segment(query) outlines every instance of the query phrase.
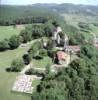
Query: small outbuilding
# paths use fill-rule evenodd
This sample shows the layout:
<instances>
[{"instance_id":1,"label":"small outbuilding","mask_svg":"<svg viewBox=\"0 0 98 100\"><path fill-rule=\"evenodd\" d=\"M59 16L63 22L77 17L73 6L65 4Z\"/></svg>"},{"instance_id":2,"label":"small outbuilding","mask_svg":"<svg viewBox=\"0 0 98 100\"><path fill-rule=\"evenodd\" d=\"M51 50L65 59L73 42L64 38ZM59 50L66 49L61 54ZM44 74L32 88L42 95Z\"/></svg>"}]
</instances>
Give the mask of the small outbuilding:
<instances>
[{"instance_id":1,"label":"small outbuilding","mask_svg":"<svg viewBox=\"0 0 98 100\"><path fill-rule=\"evenodd\" d=\"M56 59L55 57L57 63L60 64L69 64L70 60L70 55L66 53L63 51L58 51L56 55Z\"/></svg>"}]
</instances>

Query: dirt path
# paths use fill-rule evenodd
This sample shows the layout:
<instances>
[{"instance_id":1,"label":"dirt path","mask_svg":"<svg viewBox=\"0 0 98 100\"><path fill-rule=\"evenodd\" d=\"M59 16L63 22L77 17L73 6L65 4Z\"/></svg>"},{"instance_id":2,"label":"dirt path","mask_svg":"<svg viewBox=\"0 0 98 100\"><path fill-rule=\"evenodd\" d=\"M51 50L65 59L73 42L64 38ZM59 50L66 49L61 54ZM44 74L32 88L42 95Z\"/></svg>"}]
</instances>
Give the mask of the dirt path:
<instances>
[{"instance_id":1,"label":"dirt path","mask_svg":"<svg viewBox=\"0 0 98 100\"><path fill-rule=\"evenodd\" d=\"M31 68L31 64L30 64L26 66L25 67L20 73L21 74L25 74L25 72Z\"/></svg>"}]
</instances>

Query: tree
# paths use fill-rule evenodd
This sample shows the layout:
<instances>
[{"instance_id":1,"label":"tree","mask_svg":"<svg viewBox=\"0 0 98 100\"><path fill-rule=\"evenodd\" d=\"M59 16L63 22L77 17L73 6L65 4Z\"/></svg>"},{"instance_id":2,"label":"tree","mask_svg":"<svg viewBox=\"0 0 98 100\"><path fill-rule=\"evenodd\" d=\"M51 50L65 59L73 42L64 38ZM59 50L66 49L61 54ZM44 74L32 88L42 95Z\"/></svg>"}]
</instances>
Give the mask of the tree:
<instances>
[{"instance_id":1,"label":"tree","mask_svg":"<svg viewBox=\"0 0 98 100\"><path fill-rule=\"evenodd\" d=\"M32 28L32 37L35 39L39 38L44 36L45 33L43 25L33 25Z\"/></svg>"},{"instance_id":2,"label":"tree","mask_svg":"<svg viewBox=\"0 0 98 100\"><path fill-rule=\"evenodd\" d=\"M85 71L87 71L86 64L85 60L83 59L75 59L77 60L73 60L70 65L74 70L76 70L77 73L79 77L84 77L85 75Z\"/></svg>"},{"instance_id":3,"label":"tree","mask_svg":"<svg viewBox=\"0 0 98 100\"><path fill-rule=\"evenodd\" d=\"M40 84L38 85L36 93L33 95L32 100L34 100L34 98L41 100L45 99L46 100L66 100L64 99L69 100L97 100L97 93L98 89L97 87L98 81L95 79L98 78L98 76L96 74L96 67L94 67L93 62L93 60L91 63L91 60L87 58L79 58L81 59L77 59L71 62L70 66L67 68L65 68L61 70L56 74L53 75L52 73L48 73L49 65L47 68L47 72L44 76Z\"/></svg>"},{"instance_id":4,"label":"tree","mask_svg":"<svg viewBox=\"0 0 98 100\"><path fill-rule=\"evenodd\" d=\"M12 38L9 39L9 45L11 49L13 49L17 48L20 44L21 43L20 38L19 36L14 35L10 37Z\"/></svg>"},{"instance_id":5,"label":"tree","mask_svg":"<svg viewBox=\"0 0 98 100\"><path fill-rule=\"evenodd\" d=\"M84 92L85 89L84 84L84 80L83 79L76 76L76 77L73 78L72 82L72 86L69 90L69 99L67 100L84 100L84 96L85 90Z\"/></svg>"},{"instance_id":6,"label":"tree","mask_svg":"<svg viewBox=\"0 0 98 100\"><path fill-rule=\"evenodd\" d=\"M42 57L47 56L47 50L46 49L42 49L40 50L39 51L39 55Z\"/></svg>"},{"instance_id":7,"label":"tree","mask_svg":"<svg viewBox=\"0 0 98 100\"><path fill-rule=\"evenodd\" d=\"M39 55L39 51L42 49L43 49L42 43L40 41L36 41L36 43L35 41L31 47L28 52L30 52L28 53L32 55L32 57L35 57Z\"/></svg>"},{"instance_id":8,"label":"tree","mask_svg":"<svg viewBox=\"0 0 98 100\"><path fill-rule=\"evenodd\" d=\"M21 59L14 59L11 64L10 70L13 71L17 72L21 71L21 70L24 66L23 60Z\"/></svg>"},{"instance_id":9,"label":"tree","mask_svg":"<svg viewBox=\"0 0 98 100\"><path fill-rule=\"evenodd\" d=\"M56 27L60 26L59 25L59 23L55 20L51 23Z\"/></svg>"},{"instance_id":10,"label":"tree","mask_svg":"<svg viewBox=\"0 0 98 100\"><path fill-rule=\"evenodd\" d=\"M21 35L23 39L23 43L27 43L27 42L32 40L32 32L26 29L24 30L22 30L20 34L20 37Z\"/></svg>"},{"instance_id":11,"label":"tree","mask_svg":"<svg viewBox=\"0 0 98 100\"><path fill-rule=\"evenodd\" d=\"M26 65L30 64L30 63L32 59L31 55L29 54L24 54L23 57L24 62Z\"/></svg>"},{"instance_id":12,"label":"tree","mask_svg":"<svg viewBox=\"0 0 98 100\"><path fill-rule=\"evenodd\" d=\"M51 65L49 64L47 64L46 69L46 74L49 74L51 71L51 67L50 69Z\"/></svg>"},{"instance_id":13,"label":"tree","mask_svg":"<svg viewBox=\"0 0 98 100\"><path fill-rule=\"evenodd\" d=\"M47 44L47 48L48 50L52 50L56 45L56 44L55 40L50 39Z\"/></svg>"},{"instance_id":14,"label":"tree","mask_svg":"<svg viewBox=\"0 0 98 100\"><path fill-rule=\"evenodd\" d=\"M47 21L49 22L46 22L44 26L45 36L47 37L51 37L53 32L54 27L53 26L51 22L52 21Z\"/></svg>"},{"instance_id":15,"label":"tree","mask_svg":"<svg viewBox=\"0 0 98 100\"><path fill-rule=\"evenodd\" d=\"M81 46L81 54L86 56L87 57L91 59L96 58L97 51L95 47L93 45L89 44L85 44Z\"/></svg>"},{"instance_id":16,"label":"tree","mask_svg":"<svg viewBox=\"0 0 98 100\"><path fill-rule=\"evenodd\" d=\"M83 34L81 33L77 34L79 33L75 34L72 34L74 35L70 36L69 40L69 44L72 45L79 45L84 44L85 38Z\"/></svg>"},{"instance_id":17,"label":"tree","mask_svg":"<svg viewBox=\"0 0 98 100\"><path fill-rule=\"evenodd\" d=\"M6 50L10 48L8 42L10 42L6 39L0 42L0 51L2 51Z\"/></svg>"}]
</instances>

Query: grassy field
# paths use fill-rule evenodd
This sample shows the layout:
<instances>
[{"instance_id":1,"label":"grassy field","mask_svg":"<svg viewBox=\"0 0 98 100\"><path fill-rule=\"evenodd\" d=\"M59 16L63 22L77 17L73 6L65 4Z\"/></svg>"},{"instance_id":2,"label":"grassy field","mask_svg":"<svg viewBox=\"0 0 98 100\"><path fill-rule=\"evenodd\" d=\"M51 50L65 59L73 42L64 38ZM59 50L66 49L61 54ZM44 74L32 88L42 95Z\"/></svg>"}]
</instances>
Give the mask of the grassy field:
<instances>
[{"instance_id":1,"label":"grassy field","mask_svg":"<svg viewBox=\"0 0 98 100\"><path fill-rule=\"evenodd\" d=\"M4 71L1 72L0 70L0 96L1 100L31 100L29 95L27 95L16 93L13 92L12 94L11 90L12 86L14 82L17 75L17 73L8 73Z\"/></svg>"},{"instance_id":2,"label":"grassy field","mask_svg":"<svg viewBox=\"0 0 98 100\"><path fill-rule=\"evenodd\" d=\"M90 26L91 30L90 31L91 33L95 33L97 37L98 35L98 27L96 27L91 23L96 23L97 21L97 17L95 16L91 17L93 16L86 16L78 14L64 14L60 15L63 16L66 22L67 23L76 27L79 29L81 28L78 27L78 23L81 22L88 23ZM87 40L88 40L92 39L92 35L91 34L87 32L83 32L81 31L84 35L86 39Z\"/></svg>"},{"instance_id":3,"label":"grassy field","mask_svg":"<svg viewBox=\"0 0 98 100\"><path fill-rule=\"evenodd\" d=\"M21 57L26 51L26 49L22 48L17 48L19 49L4 51L6 52L0 52L0 70L4 69L4 66L5 68L10 66L10 64L13 59Z\"/></svg>"},{"instance_id":4,"label":"grassy field","mask_svg":"<svg viewBox=\"0 0 98 100\"><path fill-rule=\"evenodd\" d=\"M23 28L24 30L24 26L23 25L19 25L15 27L11 26L0 26L0 40L2 40L6 38L10 38L11 36L15 34L18 35Z\"/></svg>"},{"instance_id":5,"label":"grassy field","mask_svg":"<svg viewBox=\"0 0 98 100\"><path fill-rule=\"evenodd\" d=\"M48 65L46 64L52 64L51 58L47 57L42 58L44 59L38 60L33 59L32 62L34 67L37 68L44 68Z\"/></svg>"},{"instance_id":6,"label":"grassy field","mask_svg":"<svg viewBox=\"0 0 98 100\"><path fill-rule=\"evenodd\" d=\"M19 73L16 73L6 72L6 68L10 67L10 65L13 59L22 57L22 56L27 50L27 48L17 48L19 49L4 51L6 52L0 52L0 98L3 100L31 100L31 97L30 96L25 94L24 96L24 94L16 93L11 92L11 89L14 82L18 74ZM12 26L0 26L0 41L4 39L5 38L9 38L14 34L19 34L20 32L24 27L25 26L18 26L15 28Z\"/></svg>"},{"instance_id":7,"label":"grassy field","mask_svg":"<svg viewBox=\"0 0 98 100\"><path fill-rule=\"evenodd\" d=\"M34 88L33 92L35 92L38 84L40 84L40 81L42 80L33 80L32 85Z\"/></svg>"},{"instance_id":8,"label":"grassy field","mask_svg":"<svg viewBox=\"0 0 98 100\"><path fill-rule=\"evenodd\" d=\"M30 43L27 47L23 48L18 48L14 50L9 50L2 52L0 52L0 98L2 98L2 100L31 100L31 96L26 94L17 93L13 92L11 92L12 87L16 78L19 74L20 73L16 73L8 72L5 70L10 67L12 60L17 58L21 58L23 54L27 52L28 48L29 45L29 48L32 44ZM18 35L23 28L24 30L24 25L20 25L16 26L15 28L12 26L0 26L0 41L6 38L10 38L13 34L17 34ZM38 63L38 61L34 61L35 66L38 66L38 68L41 62L41 66L39 67L44 67L48 64L47 63L46 61L51 59L47 58L42 60L41 59ZM32 84L36 91L36 86L38 85L40 81L38 80L34 80ZM27 25L25 25L25 26L29 26Z\"/></svg>"},{"instance_id":9,"label":"grassy field","mask_svg":"<svg viewBox=\"0 0 98 100\"><path fill-rule=\"evenodd\" d=\"M17 48L19 49L6 51L4 52L0 52L0 98L2 98L2 100L30 100L30 96L17 93L12 93L11 90L13 84L17 75L19 74L17 73L6 72L6 68L10 67L11 62L13 59L21 57L26 51L26 49L21 48Z\"/></svg>"}]
</instances>

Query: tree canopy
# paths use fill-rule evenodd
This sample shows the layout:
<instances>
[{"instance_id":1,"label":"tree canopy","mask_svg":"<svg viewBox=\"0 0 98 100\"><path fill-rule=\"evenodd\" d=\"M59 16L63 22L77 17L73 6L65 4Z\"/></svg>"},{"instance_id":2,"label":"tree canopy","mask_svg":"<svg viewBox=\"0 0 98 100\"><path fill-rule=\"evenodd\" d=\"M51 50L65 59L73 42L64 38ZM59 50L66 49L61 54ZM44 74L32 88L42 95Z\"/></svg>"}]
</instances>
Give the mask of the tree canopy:
<instances>
[{"instance_id":1,"label":"tree canopy","mask_svg":"<svg viewBox=\"0 0 98 100\"><path fill-rule=\"evenodd\" d=\"M81 57L72 61L69 66L70 67L64 68L61 70L56 74L52 73L53 72L47 73L46 73L41 82L37 87L37 89L35 93L33 93L32 100L97 100L98 94L97 96L98 89L97 87L98 81L94 78L98 78L96 70L97 65L95 64L95 60L97 59L92 60L87 57L89 57L88 52L90 51L86 51L86 55L83 51L82 53L85 55ZM94 56L93 52L92 55L90 52L90 57ZM89 46L89 48L92 48L92 46ZM81 47L81 51L83 50Z\"/></svg>"}]
</instances>

